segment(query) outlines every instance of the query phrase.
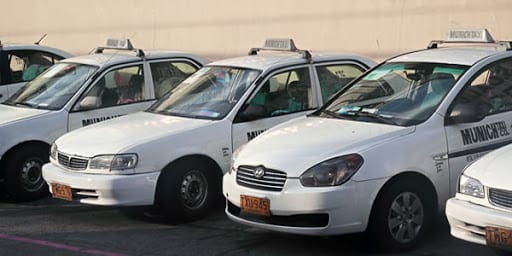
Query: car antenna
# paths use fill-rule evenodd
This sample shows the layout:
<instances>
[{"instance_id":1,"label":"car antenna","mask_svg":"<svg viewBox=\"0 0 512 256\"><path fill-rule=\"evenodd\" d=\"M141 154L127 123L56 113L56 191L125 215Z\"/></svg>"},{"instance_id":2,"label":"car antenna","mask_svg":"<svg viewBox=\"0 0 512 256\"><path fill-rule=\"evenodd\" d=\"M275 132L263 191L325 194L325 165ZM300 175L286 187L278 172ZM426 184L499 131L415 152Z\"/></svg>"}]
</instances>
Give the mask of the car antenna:
<instances>
[{"instance_id":1,"label":"car antenna","mask_svg":"<svg viewBox=\"0 0 512 256\"><path fill-rule=\"evenodd\" d=\"M36 45L40 45L38 44L47 36L46 32L39 40L35 42Z\"/></svg>"}]
</instances>

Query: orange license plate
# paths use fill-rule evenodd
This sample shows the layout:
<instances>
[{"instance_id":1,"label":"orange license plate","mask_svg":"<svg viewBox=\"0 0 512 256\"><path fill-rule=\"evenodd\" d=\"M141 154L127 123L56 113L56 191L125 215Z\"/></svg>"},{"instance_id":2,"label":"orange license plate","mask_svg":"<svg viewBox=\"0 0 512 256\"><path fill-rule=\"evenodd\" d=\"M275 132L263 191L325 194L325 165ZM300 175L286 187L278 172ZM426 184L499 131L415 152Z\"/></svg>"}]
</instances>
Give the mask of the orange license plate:
<instances>
[{"instance_id":1,"label":"orange license plate","mask_svg":"<svg viewBox=\"0 0 512 256\"><path fill-rule=\"evenodd\" d=\"M72 196L71 187L65 185L54 183L52 185L52 194L53 198L57 198L66 200L70 201L72 200Z\"/></svg>"},{"instance_id":2,"label":"orange license plate","mask_svg":"<svg viewBox=\"0 0 512 256\"><path fill-rule=\"evenodd\" d=\"M486 227L486 239L487 245L493 246L496 247L508 248L512 248L512 230L495 227Z\"/></svg>"},{"instance_id":3,"label":"orange license plate","mask_svg":"<svg viewBox=\"0 0 512 256\"><path fill-rule=\"evenodd\" d=\"M244 195L240 195L241 209L241 210L245 212L250 213L261 215L270 216L270 210L269 208L270 204L270 200L266 198L261 198L250 196Z\"/></svg>"}]
</instances>

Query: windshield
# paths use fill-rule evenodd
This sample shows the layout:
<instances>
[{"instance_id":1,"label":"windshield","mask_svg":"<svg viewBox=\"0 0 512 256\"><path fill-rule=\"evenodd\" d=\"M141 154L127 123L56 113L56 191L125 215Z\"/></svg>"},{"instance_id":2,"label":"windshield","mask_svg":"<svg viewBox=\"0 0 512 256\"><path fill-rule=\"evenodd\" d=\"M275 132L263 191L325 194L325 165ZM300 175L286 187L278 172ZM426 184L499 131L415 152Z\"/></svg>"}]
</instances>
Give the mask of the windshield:
<instances>
[{"instance_id":1,"label":"windshield","mask_svg":"<svg viewBox=\"0 0 512 256\"><path fill-rule=\"evenodd\" d=\"M53 110L62 108L77 91L98 68L94 66L71 63L59 63L54 65L27 84L8 99L4 104L13 105L21 105L35 108L48 109Z\"/></svg>"},{"instance_id":2,"label":"windshield","mask_svg":"<svg viewBox=\"0 0 512 256\"><path fill-rule=\"evenodd\" d=\"M208 66L201 69L185 80L177 87L152 106L148 111L151 112L164 114L198 118L215 119L220 119L227 115L244 94L259 74L259 71L230 67L220 67Z\"/></svg>"},{"instance_id":3,"label":"windshield","mask_svg":"<svg viewBox=\"0 0 512 256\"><path fill-rule=\"evenodd\" d=\"M387 63L371 71L325 106L319 112L322 116L346 118L362 121L388 123L388 124L406 126L413 125L423 122L433 114L442 100L452 87L460 76L468 67L464 66L434 63Z\"/></svg>"}]
</instances>

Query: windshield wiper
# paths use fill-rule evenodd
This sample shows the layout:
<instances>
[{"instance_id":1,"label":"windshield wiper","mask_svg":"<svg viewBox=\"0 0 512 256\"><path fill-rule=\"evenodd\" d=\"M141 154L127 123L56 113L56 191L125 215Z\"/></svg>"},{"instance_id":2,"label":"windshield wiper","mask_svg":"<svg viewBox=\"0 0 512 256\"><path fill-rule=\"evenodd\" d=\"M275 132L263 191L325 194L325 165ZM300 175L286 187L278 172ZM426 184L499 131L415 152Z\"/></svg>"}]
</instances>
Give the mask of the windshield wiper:
<instances>
[{"instance_id":1,"label":"windshield wiper","mask_svg":"<svg viewBox=\"0 0 512 256\"><path fill-rule=\"evenodd\" d=\"M327 110L323 109L321 110L320 111L320 112L325 114L331 117L339 119L348 119L345 116L338 114L334 112Z\"/></svg>"},{"instance_id":2,"label":"windshield wiper","mask_svg":"<svg viewBox=\"0 0 512 256\"><path fill-rule=\"evenodd\" d=\"M187 118L200 119L212 119L212 117L205 116L201 115L196 115L188 113L176 112L170 112L163 110L159 111L147 111L150 113L160 114L170 116L174 116Z\"/></svg>"},{"instance_id":3,"label":"windshield wiper","mask_svg":"<svg viewBox=\"0 0 512 256\"><path fill-rule=\"evenodd\" d=\"M25 102L14 102L14 105L19 106L27 106L27 107L39 109L40 107L38 105Z\"/></svg>"},{"instance_id":4,"label":"windshield wiper","mask_svg":"<svg viewBox=\"0 0 512 256\"><path fill-rule=\"evenodd\" d=\"M395 125L399 125L399 124L392 120L381 115L375 113L359 110L357 111L347 111L343 113L343 114L351 116L364 117L368 117L373 118L383 123L388 124Z\"/></svg>"}]
</instances>

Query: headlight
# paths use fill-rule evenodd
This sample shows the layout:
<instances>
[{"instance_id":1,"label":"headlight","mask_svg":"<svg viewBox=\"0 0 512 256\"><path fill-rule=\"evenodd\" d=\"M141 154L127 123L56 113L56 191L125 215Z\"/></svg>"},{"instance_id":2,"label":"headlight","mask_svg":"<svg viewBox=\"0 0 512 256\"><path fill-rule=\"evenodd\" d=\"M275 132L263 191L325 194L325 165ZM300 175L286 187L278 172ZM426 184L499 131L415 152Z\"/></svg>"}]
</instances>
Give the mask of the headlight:
<instances>
[{"instance_id":1,"label":"headlight","mask_svg":"<svg viewBox=\"0 0 512 256\"><path fill-rule=\"evenodd\" d=\"M459 179L459 193L476 197L480 198L484 198L485 195L484 188L480 181L478 181L478 180L462 174Z\"/></svg>"},{"instance_id":2,"label":"headlight","mask_svg":"<svg viewBox=\"0 0 512 256\"><path fill-rule=\"evenodd\" d=\"M300 176L301 184L306 187L336 186L344 183L357 172L364 162L363 158L357 154L350 154L344 156L333 158L318 164L309 169Z\"/></svg>"},{"instance_id":3,"label":"headlight","mask_svg":"<svg viewBox=\"0 0 512 256\"><path fill-rule=\"evenodd\" d=\"M92 158L89 164L89 168L92 169L115 170L119 170L132 169L137 165L138 158L136 154L124 154L120 155L102 155Z\"/></svg>"},{"instance_id":4,"label":"headlight","mask_svg":"<svg viewBox=\"0 0 512 256\"><path fill-rule=\"evenodd\" d=\"M247 143L240 146L236 149L232 155L230 164L230 168L229 168L228 172L229 176L232 172L236 172L236 170L234 164L234 163L240 152L247 144Z\"/></svg>"},{"instance_id":5,"label":"headlight","mask_svg":"<svg viewBox=\"0 0 512 256\"><path fill-rule=\"evenodd\" d=\"M50 150L50 157L53 159L57 159L57 145L54 143L53 143Z\"/></svg>"}]
</instances>

